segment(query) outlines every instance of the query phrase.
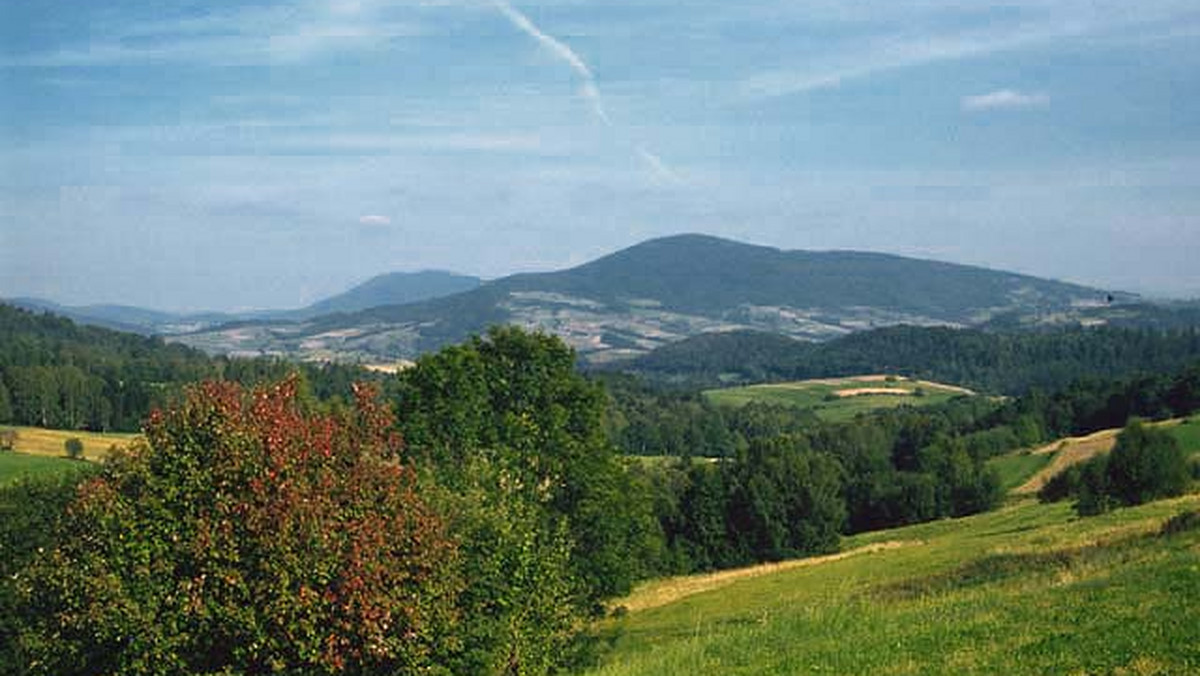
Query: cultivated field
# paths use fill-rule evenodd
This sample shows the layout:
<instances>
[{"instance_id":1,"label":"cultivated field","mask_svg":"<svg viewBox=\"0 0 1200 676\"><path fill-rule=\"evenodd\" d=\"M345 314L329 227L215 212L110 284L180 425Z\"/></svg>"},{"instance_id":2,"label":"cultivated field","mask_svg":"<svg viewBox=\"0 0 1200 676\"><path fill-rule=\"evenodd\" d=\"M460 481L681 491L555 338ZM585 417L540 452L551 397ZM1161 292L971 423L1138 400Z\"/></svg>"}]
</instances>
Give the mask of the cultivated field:
<instances>
[{"instance_id":1,"label":"cultivated field","mask_svg":"<svg viewBox=\"0 0 1200 676\"><path fill-rule=\"evenodd\" d=\"M624 616L608 620L601 637L607 646L594 675L795 674L1200 674L1200 547L1200 528L1169 536L1159 534L1167 518L1200 508L1200 494L1084 519L1076 517L1068 502L1043 506L1029 499L992 513L855 536L843 543L846 555L795 565L659 581L642 586L620 604L628 609Z\"/></svg>"},{"instance_id":2,"label":"cultivated field","mask_svg":"<svg viewBox=\"0 0 1200 676\"><path fill-rule=\"evenodd\" d=\"M833 379L824 379L709 390L704 393L709 400L719 405L740 406L753 402L780 404L812 409L821 418L832 421L849 420L859 413L871 410L905 405L918 406L942 403L954 397L975 394L969 390L945 384L884 375L867 375Z\"/></svg>"},{"instance_id":3,"label":"cultivated field","mask_svg":"<svg viewBox=\"0 0 1200 676\"><path fill-rule=\"evenodd\" d=\"M71 438L78 438L83 443L85 460L100 460L107 456L111 446L125 446L139 435L134 434L112 433L97 433L78 431L54 430L32 427L3 427L3 429L16 430L18 437L14 449L20 453L46 457L66 457L65 442Z\"/></svg>"}]
</instances>

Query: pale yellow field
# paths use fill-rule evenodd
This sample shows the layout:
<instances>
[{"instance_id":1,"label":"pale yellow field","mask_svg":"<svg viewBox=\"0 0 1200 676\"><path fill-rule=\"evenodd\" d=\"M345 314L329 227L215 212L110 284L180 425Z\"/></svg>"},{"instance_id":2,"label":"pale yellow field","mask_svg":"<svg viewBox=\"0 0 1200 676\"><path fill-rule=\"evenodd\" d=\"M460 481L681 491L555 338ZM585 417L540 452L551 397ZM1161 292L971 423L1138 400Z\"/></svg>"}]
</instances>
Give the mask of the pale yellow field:
<instances>
[{"instance_id":1,"label":"pale yellow field","mask_svg":"<svg viewBox=\"0 0 1200 676\"><path fill-rule=\"evenodd\" d=\"M1082 437L1070 437L1055 441L1032 451L1033 454L1055 454L1051 462L1022 485L1012 490L1013 495L1035 495L1049 480L1069 467L1086 461L1097 455L1111 451L1121 428L1103 430ZM1183 419L1173 419L1149 424L1158 427L1172 427L1181 423Z\"/></svg>"},{"instance_id":2,"label":"pale yellow field","mask_svg":"<svg viewBox=\"0 0 1200 676\"><path fill-rule=\"evenodd\" d=\"M50 430L42 428L17 426L6 429L15 429L18 435L14 448L18 452L48 457L66 457L65 442L71 438L78 438L84 444L84 459L95 461L105 458L112 446L124 447L140 435L123 433L97 433L78 431Z\"/></svg>"}]
</instances>

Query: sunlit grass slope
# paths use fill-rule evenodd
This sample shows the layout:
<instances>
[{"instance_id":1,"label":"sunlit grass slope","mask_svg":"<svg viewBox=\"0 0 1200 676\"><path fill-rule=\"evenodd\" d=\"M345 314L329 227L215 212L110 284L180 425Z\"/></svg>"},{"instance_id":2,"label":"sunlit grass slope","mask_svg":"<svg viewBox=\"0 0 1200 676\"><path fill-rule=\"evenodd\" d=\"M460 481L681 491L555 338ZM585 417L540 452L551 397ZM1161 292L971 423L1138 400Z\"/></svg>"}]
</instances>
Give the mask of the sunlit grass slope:
<instances>
[{"instance_id":1,"label":"sunlit grass slope","mask_svg":"<svg viewBox=\"0 0 1200 676\"><path fill-rule=\"evenodd\" d=\"M68 439L79 438L84 448L84 457L89 460L100 460L107 456L110 448L114 445L120 447L127 445L139 435L120 433L99 433L65 430L55 430L33 427L5 427L15 430L18 436L14 448L21 453L47 457L66 457L65 443Z\"/></svg>"},{"instance_id":2,"label":"sunlit grass slope","mask_svg":"<svg viewBox=\"0 0 1200 676\"><path fill-rule=\"evenodd\" d=\"M1030 500L984 515L850 537L843 548L853 554L812 565L778 569L762 575L736 577L663 602L662 595L688 586L678 579L648 583L623 602L631 611L605 625L605 637L613 642L594 674L616 675L787 674L1200 674L1200 529L1164 537L1158 533L1169 516L1200 508L1200 496L1194 495L1086 519L1076 518L1068 502L1044 506ZM639 601L656 598L648 608Z\"/></svg>"}]
</instances>

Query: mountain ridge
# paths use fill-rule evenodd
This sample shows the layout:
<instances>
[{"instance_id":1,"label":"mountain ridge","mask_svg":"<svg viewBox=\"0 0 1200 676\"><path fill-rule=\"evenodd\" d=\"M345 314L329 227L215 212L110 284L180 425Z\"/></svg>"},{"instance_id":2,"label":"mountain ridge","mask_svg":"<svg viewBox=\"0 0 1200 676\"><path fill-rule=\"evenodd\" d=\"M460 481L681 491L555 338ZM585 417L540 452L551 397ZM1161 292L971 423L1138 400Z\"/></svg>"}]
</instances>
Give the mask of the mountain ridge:
<instances>
[{"instance_id":1,"label":"mountain ridge","mask_svg":"<svg viewBox=\"0 0 1200 676\"><path fill-rule=\"evenodd\" d=\"M867 329L900 324L959 327L980 325L1003 316L1072 316L1084 308L1102 307L1114 295L1129 299L1135 296L1015 273L874 252L785 250L704 235L686 234L648 240L569 269L542 273L524 273L501 278L464 292L401 305L381 305L356 312L318 317L291 325L264 322L179 336L180 341L214 352L276 354L301 358L370 361L409 359L500 323L511 323L560 335L591 363L633 357L670 342L705 332L739 329L765 330L808 340L825 340Z\"/></svg>"}]
</instances>

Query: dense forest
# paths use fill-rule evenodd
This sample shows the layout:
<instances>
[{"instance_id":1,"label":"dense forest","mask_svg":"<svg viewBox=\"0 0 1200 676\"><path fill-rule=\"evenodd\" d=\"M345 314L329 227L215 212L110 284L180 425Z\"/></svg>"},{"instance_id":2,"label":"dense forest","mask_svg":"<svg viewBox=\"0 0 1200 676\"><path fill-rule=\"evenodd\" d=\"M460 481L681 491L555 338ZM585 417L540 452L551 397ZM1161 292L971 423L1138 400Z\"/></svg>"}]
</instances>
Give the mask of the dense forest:
<instances>
[{"instance_id":1,"label":"dense forest","mask_svg":"<svg viewBox=\"0 0 1200 676\"><path fill-rule=\"evenodd\" d=\"M425 356L412 367L372 385L352 386L355 369L301 370L270 360L222 360L158 342L10 310L5 316L3 376L10 409L28 416L28 374L80 372L111 407L111 386L144 388L137 405L159 409L145 419L146 440L94 470L62 480L25 482L0 491L0 636L0 673L131 673L547 673L588 659L587 626L638 580L836 551L844 534L986 511L1001 503L1000 483L986 462L999 453L1142 418L1178 416L1200 409L1200 364L1152 356L1195 335L1105 331L1069 333L1063 353L1125 371L1153 362L1160 372L1114 378L1073 378L1010 398L964 396L933 406L868 412L847 423L824 422L802 408L752 404L735 409L715 407L694 391L663 387L630 374L580 374L574 352L557 338L508 327ZM998 374L987 336L971 335L982 347L955 367ZM942 330L919 329L895 354L918 354L945 339ZM869 333L865 345L909 331Z\"/></svg>"},{"instance_id":2,"label":"dense forest","mask_svg":"<svg viewBox=\"0 0 1200 676\"><path fill-rule=\"evenodd\" d=\"M337 397L348 401L352 383L376 377L360 368L333 364L298 364L270 358L251 359L210 357L197 350L130 333L77 325L65 318L31 312L0 304L0 423L97 431L137 431L152 409L177 398L185 385L213 378L247 384L275 381L297 371L302 375L304 393L322 400Z\"/></svg>"},{"instance_id":3,"label":"dense forest","mask_svg":"<svg viewBox=\"0 0 1200 676\"><path fill-rule=\"evenodd\" d=\"M649 378L693 387L817 378L883 372L952 383L995 394L1021 394L1036 388L1050 391L1083 377L1119 378L1141 373L1168 372L1182 368L1200 358L1200 330L1194 327L1165 329L1096 327L1014 332L985 332L980 330L901 326L856 333L825 343L807 343L776 335L753 332L710 333L668 345L630 363L613 367Z\"/></svg>"}]
</instances>

